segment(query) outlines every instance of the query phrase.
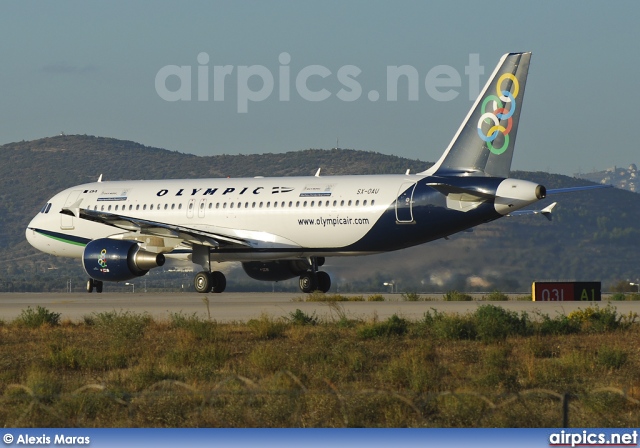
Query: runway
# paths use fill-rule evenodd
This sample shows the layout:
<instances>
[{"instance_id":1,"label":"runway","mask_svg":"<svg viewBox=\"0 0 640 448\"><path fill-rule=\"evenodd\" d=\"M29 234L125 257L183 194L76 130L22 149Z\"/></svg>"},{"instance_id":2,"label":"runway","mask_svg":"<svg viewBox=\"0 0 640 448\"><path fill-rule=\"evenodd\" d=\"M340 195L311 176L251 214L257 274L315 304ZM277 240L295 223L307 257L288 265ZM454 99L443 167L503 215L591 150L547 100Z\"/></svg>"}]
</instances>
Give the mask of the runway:
<instances>
[{"instance_id":1,"label":"runway","mask_svg":"<svg viewBox=\"0 0 640 448\"><path fill-rule=\"evenodd\" d=\"M6 322L14 320L25 308L41 306L61 314L61 320L81 321L83 317L95 313L112 311L138 313L146 313L158 320L168 320L174 312L197 316L204 319L209 317L219 322L243 322L259 317L264 313L274 318L286 317L297 309L328 321L337 320L343 313L347 318L369 320L374 318L385 319L394 314L410 320L420 320L427 311L434 309L446 313L455 312L463 314L474 311L480 305L490 303L517 312L526 311L531 314L538 311L551 317L561 314L567 314L579 308L584 309L595 302L539 302L517 301L487 302L483 301L451 302L436 300L411 302L402 300L401 294L384 294L385 302L338 302L334 304L323 302L303 302L304 294L298 293L233 293L211 294L183 293L110 293L99 294L73 293L0 293L0 319ZM640 314L640 302L615 301L610 303L615 306L619 314L634 312ZM596 302L601 307L605 307L609 301Z\"/></svg>"}]
</instances>

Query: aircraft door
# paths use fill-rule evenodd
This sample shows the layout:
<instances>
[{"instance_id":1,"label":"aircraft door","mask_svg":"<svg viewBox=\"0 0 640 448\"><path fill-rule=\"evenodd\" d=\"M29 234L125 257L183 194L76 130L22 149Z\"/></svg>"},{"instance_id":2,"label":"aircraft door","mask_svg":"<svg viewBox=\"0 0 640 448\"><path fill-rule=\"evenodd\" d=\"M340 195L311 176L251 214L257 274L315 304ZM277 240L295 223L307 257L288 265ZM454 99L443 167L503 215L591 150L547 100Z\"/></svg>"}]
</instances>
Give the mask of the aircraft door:
<instances>
[{"instance_id":1,"label":"aircraft door","mask_svg":"<svg viewBox=\"0 0 640 448\"><path fill-rule=\"evenodd\" d=\"M64 230L69 230L74 229L74 217L68 215L60 214L61 218L61 223L60 228ZM65 202L63 207L68 207L74 204L77 200L82 190L73 190L68 196Z\"/></svg>"},{"instance_id":2,"label":"aircraft door","mask_svg":"<svg viewBox=\"0 0 640 448\"><path fill-rule=\"evenodd\" d=\"M413 182L406 182L400 185L398 192L398 197L396 201L396 218L398 223L409 223L413 222L412 206L413 202L413 196L416 184Z\"/></svg>"}]
</instances>

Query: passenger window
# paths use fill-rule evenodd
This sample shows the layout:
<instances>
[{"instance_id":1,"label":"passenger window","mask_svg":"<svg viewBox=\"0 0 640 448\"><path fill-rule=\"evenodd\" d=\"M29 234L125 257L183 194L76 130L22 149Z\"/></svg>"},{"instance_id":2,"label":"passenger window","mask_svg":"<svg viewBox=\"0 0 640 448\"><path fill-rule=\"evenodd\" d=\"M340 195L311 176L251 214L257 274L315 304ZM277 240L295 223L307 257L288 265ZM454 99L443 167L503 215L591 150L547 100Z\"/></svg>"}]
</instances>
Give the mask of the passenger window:
<instances>
[{"instance_id":1,"label":"passenger window","mask_svg":"<svg viewBox=\"0 0 640 448\"><path fill-rule=\"evenodd\" d=\"M154 205L152 203L150 206L150 210L153 210L154 209Z\"/></svg>"},{"instance_id":2,"label":"passenger window","mask_svg":"<svg viewBox=\"0 0 640 448\"><path fill-rule=\"evenodd\" d=\"M367 200L364 200L363 202L363 206L366 206L367 204Z\"/></svg>"},{"instance_id":3,"label":"passenger window","mask_svg":"<svg viewBox=\"0 0 640 448\"><path fill-rule=\"evenodd\" d=\"M375 200L372 200L371 202L371 206L373 206L375 204Z\"/></svg>"},{"instance_id":4,"label":"passenger window","mask_svg":"<svg viewBox=\"0 0 640 448\"><path fill-rule=\"evenodd\" d=\"M139 210L140 209L140 205L138 203L136 206L136 210Z\"/></svg>"},{"instance_id":5,"label":"passenger window","mask_svg":"<svg viewBox=\"0 0 640 448\"><path fill-rule=\"evenodd\" d=\"M143 210L146 210L147 206L145 203L143 206Z\"/></svg>"},{"instance_id":6,"label":"passenger window","mask_svg":"<svg viewBox=\"0 0 640 448\"><path fill-rule=\"evenodd\" d=\"M356 200L355 205L358 206L359 206L359 200Z\"/></svg>"},{"instance_id":7,"label":"passenger window","mask_svg":"<svg viewBox=\"0 0 640 448\"><path fill-rule=\"evenodd\" d=\"M108 207L108 211L111 211L112 206L110 204Z\"/></svg>"}]
</instances>

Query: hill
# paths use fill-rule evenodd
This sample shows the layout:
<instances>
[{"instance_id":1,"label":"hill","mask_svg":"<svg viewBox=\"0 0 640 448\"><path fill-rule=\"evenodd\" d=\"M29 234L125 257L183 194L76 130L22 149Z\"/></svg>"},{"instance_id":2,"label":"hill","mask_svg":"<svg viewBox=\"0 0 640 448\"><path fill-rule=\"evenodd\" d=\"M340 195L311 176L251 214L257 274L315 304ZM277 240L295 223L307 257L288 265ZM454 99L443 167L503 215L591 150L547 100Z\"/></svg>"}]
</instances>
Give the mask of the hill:
<instances>
[{"instance_id":1,"label":"hill","mask_svg":"<svg viewBox=\"0 0 640 448\"><path fill-rule=\"evenodd\" d=\"M560 195L544 201L543 206L556 200L560 203L551 223L538 216L503 219L477 228L474 232L455 235L450 239L382 256L330 259L326 267L340 290L381 290L383 282L393 280L403 290L423 291L452 289L471 290L527 290L532 280L552 279L602 280L605 287L619 280L638 278L640 255L640 194L615 189ZM411 169L412 173L426 169L431 163L369 152L343 149L322 150L312 149L278 154L198 156L144 146L134 142L92 136L72 135L12 143L0 146L0 279L25 288L53 289L62 287L60 278L73 276L81 279L83 274L78 262L52 257L39 253L24 240L24 230L30 219L53 194L67 187L96 179L102 173L105 180L200 177L235 177L313 175L320 166L324 175L398 173ZM514 172L511 176L539 182L549 188L585 185L584 180L538 172ZM243 275L231 276L229 289L238 288L258 289L272 286L249 281ZM56 275L51 274L50 267L57 267Z\"/></svg>"}]
</instances>

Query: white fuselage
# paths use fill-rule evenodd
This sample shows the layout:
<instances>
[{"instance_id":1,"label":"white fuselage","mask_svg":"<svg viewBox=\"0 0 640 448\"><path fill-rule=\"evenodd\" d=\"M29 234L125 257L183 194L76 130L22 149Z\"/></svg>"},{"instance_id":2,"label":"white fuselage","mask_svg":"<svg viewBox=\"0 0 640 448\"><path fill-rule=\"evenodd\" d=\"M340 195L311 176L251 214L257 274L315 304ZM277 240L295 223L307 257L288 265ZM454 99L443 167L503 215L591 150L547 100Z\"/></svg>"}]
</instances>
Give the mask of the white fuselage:
<instances>
[{"instance_id":1,"label":"white fuselage","mask_svg":"<svg viewBox=\"0 0 640 448\"><path fill-rule=\"evenodd\" d=\"M79 206L84 209L100 211L191 228L261 242L254 245L254 249L281 249L281 257L304 256L305 248L333 249L337 252L362 238L395 201L401 189L406 188L423 177L414 175L377 175L373 176L349 176L168 180L99 182L81 185L64 190L51 198L48 213L39 213L29 224L26 235L32 245L45 252L61 256L82 257L83 241L125 234L124 230L58 213L62 208L71 206L81 200ZM251 255L242 252L211 254L218 261L268 258L280 258L272 253L261 257L253 250ZM43 235L34 229L44 229L61 235Z\"/></svg>"}]
</instances>

